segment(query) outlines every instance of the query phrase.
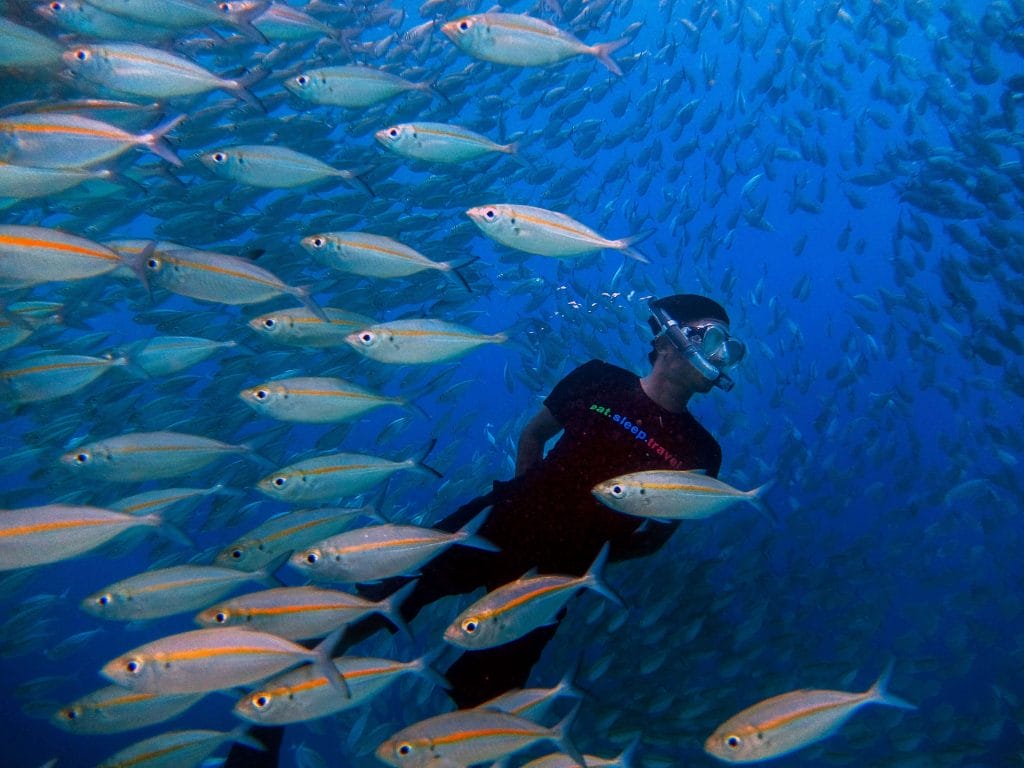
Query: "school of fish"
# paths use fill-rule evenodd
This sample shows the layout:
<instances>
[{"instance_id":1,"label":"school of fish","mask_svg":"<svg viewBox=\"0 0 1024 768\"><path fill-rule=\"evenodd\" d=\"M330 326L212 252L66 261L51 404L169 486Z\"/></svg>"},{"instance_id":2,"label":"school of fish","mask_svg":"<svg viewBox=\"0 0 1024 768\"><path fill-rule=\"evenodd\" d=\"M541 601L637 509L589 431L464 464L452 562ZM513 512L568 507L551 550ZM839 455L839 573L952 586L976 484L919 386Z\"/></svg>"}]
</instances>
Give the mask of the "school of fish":
<instances>
[{"instance_id":1,"label":"school of fish","mask_svg":"<svg viewBox=\"0 0 1024 768\"><path fill-rule=\"evenodd\" d=\"M200 766L239 743L258 749L249 725L288 725L281 766L670 766L762 762L910 767L1014 764L1024 757L1020 535L1024 318L1024 141L1024 2L552 0L489 7L460 0L303 0L0 0L0 389L6 410L0 444L0 684L4 687L7 765ZM448 546L495 549L475 533L482 516L450 535L430 525L513 470L518 432L559 378L592 356L644 373L646 299L690 290L721 300L750 349L733 392L690 404L724 447L722 479L696 471L633 472L595 485L594 498L622 514L682 524L656 556L607 566L604 551L585 575L529 574L492 592L439 600L407 627L398 611L410 588L378 601L355 594L352 585L411 575ZM497 646L547 623L565 606L569 613L533 675L539 687L510 692L474 710L452 712L441 671L460 649ZM345 627L372 614L393 626L339 656L332 653Z\"/></svg>"}]
</instances>

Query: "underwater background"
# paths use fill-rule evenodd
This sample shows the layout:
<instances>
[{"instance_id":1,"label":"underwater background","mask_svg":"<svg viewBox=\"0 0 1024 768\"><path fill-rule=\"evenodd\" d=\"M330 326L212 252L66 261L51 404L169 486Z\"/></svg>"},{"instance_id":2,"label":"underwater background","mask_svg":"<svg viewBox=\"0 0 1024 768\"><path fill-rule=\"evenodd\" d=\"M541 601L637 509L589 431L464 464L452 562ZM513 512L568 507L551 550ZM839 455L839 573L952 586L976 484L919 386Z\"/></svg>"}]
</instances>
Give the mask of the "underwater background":
<instances>
[{"instance_id":1,"label":"underwater background","mask_svg":"<svg viewBox=\"0 0 1024 768\"><path fill-rule=\"evenodd\" d=\"M194 627L188 614L130 626L89 616L78 607L85 595L154 565L209 561L227 542L288 507L253 488L267 468L228 458L184 478L138 484L81 479L58 461L76 445L132 431L176 430L254 446L277 467L332 449L403 459L436 444L424 461L444 476L401 472L379 493L341 503L377 503L388 520L429 524L512 473L517 435L557 380L592 357L646 373L648 299L677 292L702 292L723 303L748 351L731 390L693 399L691 409L723 447L722 480L744 490L769 482L774 523L747 504L681 527L655 556L610 566L605 578L627 600L626 612L587 592L577 597L530 683L551 687L571 668L586 697L571 734L581 750L614 756L639 736L638 765L715 765L701 745L720 722L764 698L802 687L862 691L894 660L890 689L919 709L866 708L831 738L779 760L777 764L999 768L1024 764L1024 561L1021 557L1024 274L1024 134L1024 4L1017 2L709 2L626 0L504 5L502 10L542 17L590 44L633 36L614 56L621 78L586 54L547 68L518 68L474 60L441 34L440 23L490 7L430 1L421 6L396 2L296 4L336 32L300 41L253 41L226 27L177 33L161 42L225 77L266 69L250 88L267 112L221 91L104 117L137 133L179 113L188 117L167 136L183 167L134 149L108 165L125 176L34 199L7 199L0 223L44 226L95 240L154 238L247 257L291 285L310 285L316 302L378 318L433 317L510 337L449 362L400 367L363 358L346 346L317 349L279 345L246 327L250 318L298 303L290 296L246 306L201 302L113 274L4 292L2 301L59 301L61 319L2 353L0 368L41 350L100 355L158 335L190 335L237 343L183 372L143 379L117 369L65 398L6 407L0 439L3 508L64 502L102 506L139 491L174 486L234 489L198 497L173 514L195 547L132 534L70 561L0 574L0 717L4 766L92 765L139 739L173 728L233 729L232 695L211 694L171 723L103 737L66 733L47 722L54 709L106 684L96 673L107 660L145 642ZM379 765L372 751L397 729L452 706L430 682L409 676L360 709L288 729L280 765ZM649 265L607 249L582 258L556 259L516 251L487 239L464 214L469 207L494 203L533 205L565 213L612 239L654 230L638 247ZM290 425L256 414L237 392L282 375L337 376L416 403L417 409L382 408L342 425ZM361 230L394 237L437 261L476 259L460 270L471 290L434 270L385 281L328 270L299 247L301 237L330 230ZM360 172L372 194L339 181L272 191L214 176L196 156L236 144L278 144ZM304 66L356 62L433 85L361 110L317 105L291 97L281 84ZM517 152L447 166L410 161L386 152L373 138L382 127L417 120L454 123L518 146ZM56 66L0 69L0 106L103 96ZM440 646L442 629L471 599L467 596L435 602L413 623L413 637L377 635L356 650L406 661ZM24 2L1 2L3 16L70 47L90 37L65 31ZM299 585L301 577L285 566L278 578Z\"/></svg>"}]
</instances>

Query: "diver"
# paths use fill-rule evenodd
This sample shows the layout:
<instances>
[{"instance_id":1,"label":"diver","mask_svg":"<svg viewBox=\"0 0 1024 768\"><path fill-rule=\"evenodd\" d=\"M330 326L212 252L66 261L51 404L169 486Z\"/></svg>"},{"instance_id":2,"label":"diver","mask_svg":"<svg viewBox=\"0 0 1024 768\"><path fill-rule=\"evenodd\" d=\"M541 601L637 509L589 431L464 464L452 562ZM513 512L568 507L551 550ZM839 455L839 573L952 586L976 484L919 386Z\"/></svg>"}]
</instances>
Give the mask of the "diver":
<instances>
[{"instance_id":1,"label":"diver","mask_svg":"<svg viewBox=\"0 0 1024 768\"><path fill-rule=\"evenodd\" d=\"M482 586L489 592L535 568L538 573L582 575L608 541L610 562L652 554L668 540L679 522L661 523L621 514L599 503L590 492L597 483L620 474L653 469L701 469L716 477L721 465L721 448L715 439L686 409L692 395L733 387L727 372L743 358L746 347L729 333L729 318L722 306L705 296L682 293L650 302L649 324L655 336L648 356L653 368L644 378L597 359L584 363L558 382L537 414L526 424L518 444L514 479L494 482L490 492L465 504L434 527L453 532L490 506L478 534L501 548L497 553L462 547L450 547L424 566L399 611L408 623L425 606L445 596L470 592ZM555 623L538 628L514 641L489 649L465 651L444 673L451 686L448 693L458 708L471 708L513 688L524 687L532 669L556 631L564 609ZM225 766L273 766L284 729L257 727L251 732L268 744L266 753L235 744ZM390 624L384 619L373 615L348 628L335 655ZM408 583L410 578L394 578L378 584L360 586L360 594L378 601ZM559 433L564 433L545 456L545 444Z\"/></svg>"}]
</instances>

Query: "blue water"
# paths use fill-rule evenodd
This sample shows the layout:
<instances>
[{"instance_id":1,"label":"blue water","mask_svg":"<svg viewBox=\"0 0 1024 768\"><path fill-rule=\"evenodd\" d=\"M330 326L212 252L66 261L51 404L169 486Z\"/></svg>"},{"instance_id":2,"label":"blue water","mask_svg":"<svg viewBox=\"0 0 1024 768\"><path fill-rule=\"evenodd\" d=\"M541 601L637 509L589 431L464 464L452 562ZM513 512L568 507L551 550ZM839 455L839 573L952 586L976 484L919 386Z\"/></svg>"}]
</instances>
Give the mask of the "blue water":
<instances>
[{"instance_id":1,"label":"blue water","mask_svg":"<svg viewBox=\"0 0 1024 768\"><path fill-rule=\"evenodd\" d=\"M863 691L893 659L892 689L918 710L867 708L829 740L779 761L778 765L1001 766L1021 765L1022 671L1020 359L998 336L1021 342L1022 255L1019 78L1023 8L1013 3L783 3L664 3L612 2L597 28L573 28L588 44L617 38L633 22L644 22L635 40L615 54L626 74L617 79L589 56L541 71L475 63L434 29L429 50L409 51L402 34L432 18L447 20L477 9L389 4L406 16L353 31L356 42L392 40L353 57L417 80L434 79L454 104L418 93L360 113L273 99L283 91L274 76L253 87L272 113L226 108L213 132L182 125L171 137L185 163L179 185L155 175L144 182L149 194L117 186L105 202L82 204L80 192L16 204L0 213L0 222L56 227L97 240L154 236L232 253L267 249L258 262L292 284L313 284L318 302L382 318L430 315L512 335L511 344L475 350L457 362L412 370L360 360L348 350L295 350L258 339L244 321L292 300L241 308L204 304L109 277L37 287L21 296L64 300L69 324L5 353L4 361L40 347L97 352L161 333L190 333L244 344L168 381L135 381L114 372L69 398L8 410L0 440L5 507L62 500L103 505L141 488L72 479L55 459L72 444L128 431L174 427L235 442L257 439L276 423L248 411L234 393L286 371L336 375L414 400L430 416L387 428L402 412L385 408L341 431L296 426L260 450L280 466L313 449L361 451L400 459L438 441L428 460L446 479L407 475L390 484L383 509L396 519L431 522L509 473L519 430L560 377L592 356L646 372L645 298L678 292L704 292L723 302L749 349L733 391L694 399L691 409L723 445L722 479L744 489L776 480L767 500L777 524L743 506L681 528L663 552L608 569L608 580L628 601L627 618L592 595L581 595L534 674L535 685L553 685L580 655L579 683L591 693L572 732L581 749L612 756L640 733L639 761L645 766L714 765L700 745L721 721L759 700L800 687ZM90 765L162 727L108 736L66 735L38 715L103 685L96 671L113 656L155 638L192 628L187 614L133 629L91 618L76 608L83 596L167 557L166 565L195 554L150 537L133 548L42 567L0 591L5 617L40 595L54 596L37 618L15 630L35 636L23 652L0 659L5 766ZM388 281L346 277L332 283L297 244L311 229L299 205L312 205L322 231L326 200L333 215L359 214L355 228L395 236L437 260L478 256L466 272L474 292L430 274ZM501 201L561 210L611 238L656 229L640 248L653 263L626 262L612 250L574 263L521 254L487 240L463 216L470 206ZM425 681L404 681L364 710L289 730L281 765L295 765L297 744L315 749L329 764L372 765L375 745L399 728L449 706ZM217 146L280 141L343 167L366 166L375 198L331 184L260 195L216 179L191 156ZM371 137L377 128L414 119L455 121L501 140L519 138L525 167L505 158L436 169L393 160ZM205 498L188 519L197 552L213 553L235 536L285 508L252 490L260 468L226 462L167 485L236 486L245 496ZM438 602L415 623L415 640L375 638L360 651L409 659L440 643L440 630L465 603ZM39 71L3 73L2 100L76 98L75 85ZM167 727L232 729L231 697L214 694ZM245 44L197 58L214 72L243 68L268 47ZM50 660L43 651L71 635L102 629L66 659ZM569 3L560 22L544 4L505 6L568 26L585 5ZM216 94L167 107L194 115L231 97ZM18 3L2 3L5 15L54 35ZM164 163L142 153L125 156L118 167L152 169ZM591 99L567 120L557 111L586 88ZM348 62L335 44L320 44L327 62ZM965 293L955 296L942 272L959 274ZM698 101L690 121L679 131L680 108ZM283 58L296 65L315 56L312 48ZM30 695L18 686L53 677ZM185 316L185 331L157 325ZM906 233L923 225L931 245ZM580 180L559 190L558 182L579 170Z\"/></svg>"}]
</instances>

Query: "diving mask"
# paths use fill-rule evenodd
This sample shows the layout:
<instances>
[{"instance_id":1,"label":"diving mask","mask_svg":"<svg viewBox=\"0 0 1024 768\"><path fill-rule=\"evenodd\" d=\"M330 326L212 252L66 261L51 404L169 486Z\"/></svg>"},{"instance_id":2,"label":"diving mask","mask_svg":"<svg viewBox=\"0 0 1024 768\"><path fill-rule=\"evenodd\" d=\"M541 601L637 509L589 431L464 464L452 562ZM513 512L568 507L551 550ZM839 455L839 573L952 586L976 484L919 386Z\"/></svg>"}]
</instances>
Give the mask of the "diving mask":
<instances>
[{"instance_id":1,"label":"diving mask","mask_svg":"<svg viewBox=\"0 0 1024 768\"><path fill-rule=\"evenodd\" d=\"M728 391L734 386L734 381L724 372L739 363L745 355L746 347L741 341L732 337L726 324L710 319L681 324L669 315L664 307L651 306L652 317L651 325L657 335L665 334L680 353L708 380L721 389Z\"/></svg>"}]
</instances>

